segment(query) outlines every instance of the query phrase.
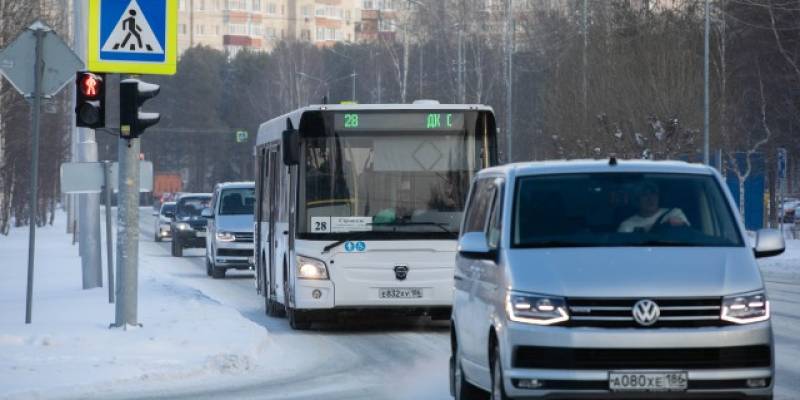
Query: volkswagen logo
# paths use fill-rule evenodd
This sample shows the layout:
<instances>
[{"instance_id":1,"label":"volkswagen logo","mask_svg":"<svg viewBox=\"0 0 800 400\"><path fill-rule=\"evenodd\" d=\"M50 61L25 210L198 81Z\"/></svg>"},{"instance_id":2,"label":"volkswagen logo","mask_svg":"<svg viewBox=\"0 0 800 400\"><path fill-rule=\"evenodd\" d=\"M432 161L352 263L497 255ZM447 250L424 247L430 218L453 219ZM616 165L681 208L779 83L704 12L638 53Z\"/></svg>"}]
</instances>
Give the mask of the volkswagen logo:
<instances>
[{"instance_id":1,"label":"volkswagen logo","mask_svg":"<svg viewBox=\"0 0 800 400\"><path fill-rule=\"evenodd\" d=\"M408 266L404 265L398 265L394 267L394 270L396 278L396 279L401 280L405 280L407 276L409 270Z\"/></svg>"},{"instance_id":2,"label":"volkswagen logo","mask_svg":"<svg viewBox=\"0 0 800 400\"><path fill-rule=\"evenodd\" d=\"M633 317L637 323L643 326L650 326L658 321L660 314L660 310L658 306L654 301L647 299L643 299L635 303L632 310Z\"/></svg>"}]
</instances>

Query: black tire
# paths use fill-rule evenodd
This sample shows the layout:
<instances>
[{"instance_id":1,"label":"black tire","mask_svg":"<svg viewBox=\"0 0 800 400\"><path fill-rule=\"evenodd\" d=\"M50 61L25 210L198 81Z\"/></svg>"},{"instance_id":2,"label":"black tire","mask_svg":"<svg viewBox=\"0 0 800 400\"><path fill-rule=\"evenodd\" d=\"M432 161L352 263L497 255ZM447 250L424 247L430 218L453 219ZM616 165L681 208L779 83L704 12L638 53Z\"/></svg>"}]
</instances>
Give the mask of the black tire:
<instances>
[{"instance_id":1,"label":"black tire","mask_svg":"<svg viewBox=\"0 0 800 400\"><path fill-rule=\"evenodd\" d=\"M305 314L301 311L296 310L287 306L286 311L287 318L289 322L290 327L295 330L308 330L311 326L311 322Z\"/></svg>"},{"instance_id":2,"label":"black tire","mask_svg":"<svg viewBox=\"0 0 800 400\"><path fill-rule=\"evenodd\" d=\"M226 270L225 268L213 267L212 266L211 273L213 279L223 279L225 278Z\"/></svg>"},{"instance_id":3,"label":"black tire","mask_svg":"<svg viewBox=\"0 0 800 400\"><path fill-rule=\"evenodd\" d=\"M285 316L285 309L283 305L272 299L265 297L265 302L266 314L271 317L281 317Z\"/></svg>"},{"instance_id":4,"label":"black tire","mask_svg":"<svg viewBox=\"0 0 800 400\"><path fill-rule=\"evenodd\" d=\"M492 365L492 385L491 400L508 400L509 398L505 392L503 381L503 377L502 364L498 347L496 344L493 350Z\"/></svg>"},{"instance_id":5,"label":"black tire","mask_svg":"<svg viewBox=\"0 0 800 400\"><path fill-rule=\"evenodd\" d=\"M457 400L487 400L489 396L486 392L468 382L465 378L459 357L454 353L450 358L450 391L452 396Z\"/></svg>"},{"instance_id":6,"label":"black tire","mask_svg":"<svg viewBox=\"0 0 800 400\"><path fill-rule=\"evenodd\" d=\"M177 257L182 257L183 253L183 249L182 244L177 236L175 237L174 237L171 243L172 256Z\"/></svg>"},{"instance_id":7,"label":"black tire","mask_svg":"<svg viewBox=\"0 0 800 400\"><path fill-rule=\"evenodd\" d=\"M214 266L208 257L206 257L206 272L207 276L212 276L212 273Z\"/></svg>"}]
</instances>

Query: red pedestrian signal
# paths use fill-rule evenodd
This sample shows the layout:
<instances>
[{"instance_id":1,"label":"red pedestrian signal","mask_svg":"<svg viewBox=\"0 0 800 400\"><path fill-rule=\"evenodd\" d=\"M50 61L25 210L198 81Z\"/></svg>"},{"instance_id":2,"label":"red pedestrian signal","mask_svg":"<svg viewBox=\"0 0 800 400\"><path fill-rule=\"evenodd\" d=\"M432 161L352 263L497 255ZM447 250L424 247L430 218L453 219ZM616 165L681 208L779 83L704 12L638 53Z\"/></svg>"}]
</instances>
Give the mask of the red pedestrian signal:
<instances>
[{"instance_id":1,"label":"red pedestrian signal","mask_svg":"<svg viewBox=\"0 0 800 400\"><path fill-rule=\"evenodd\" d=\"M95 129L105 127L105 105L104 74L88 72L78 72L76 76L76 106L75 110L76 122L76 126L81 127L86 127Z\"/></svg>"}]
</instances>

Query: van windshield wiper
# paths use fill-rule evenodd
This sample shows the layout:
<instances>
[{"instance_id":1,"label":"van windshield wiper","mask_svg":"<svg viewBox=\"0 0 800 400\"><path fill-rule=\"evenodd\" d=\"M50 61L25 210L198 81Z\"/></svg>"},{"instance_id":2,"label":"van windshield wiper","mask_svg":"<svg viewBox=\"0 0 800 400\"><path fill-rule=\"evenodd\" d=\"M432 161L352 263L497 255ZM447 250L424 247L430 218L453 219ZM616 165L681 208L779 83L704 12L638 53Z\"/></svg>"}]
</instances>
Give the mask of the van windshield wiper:
<instances>
[{"instance_id":1,"label":"van windshield wiper","mask_svg":"<svg viewBox=\"0 0 800 400\"><path fill-rule=\"evenodd\" d=\"M421 222L405 222L395 221L397 222L372 223L369 225L376 226L435 226L447 233L455 233L449 229L447 224L443 223L427 221Z\"/></svg>"},{"instance_id":2,"label":"van windshield wiper","mask_svg":"<svg viewBox=\"0 0 800 400\"><path fill-rule=\"evenodd\" d=\"M577 247L598 247L606 245L600 243L578 242L573 241L551 240L546 240L544 241L539 241L527 243L521 243L516 247L525 248L558 248L562 247L566 248Z\"/></svg>"},{"instance_id":3,"label":"van windshield wiper","mask_svg":"<svg viewBox=\"0 0 800 400\"><path fill-rule=\"evenodd\" d=\"M635 243L635 245L640 246L666 247L699 247L706 246L706 244L700 243L674 240L656 239L647 240L640 242Z\"/></svg>"}]
</instances>

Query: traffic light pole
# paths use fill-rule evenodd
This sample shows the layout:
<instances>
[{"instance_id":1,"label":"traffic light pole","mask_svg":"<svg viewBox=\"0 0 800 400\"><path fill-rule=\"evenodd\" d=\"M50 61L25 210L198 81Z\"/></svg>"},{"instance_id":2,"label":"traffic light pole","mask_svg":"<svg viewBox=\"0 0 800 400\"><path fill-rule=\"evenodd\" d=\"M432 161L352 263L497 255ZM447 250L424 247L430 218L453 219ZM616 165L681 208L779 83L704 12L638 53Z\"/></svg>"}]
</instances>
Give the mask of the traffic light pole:
<instances>
[{"instance_id":1,"label":"traffic light pole","mask_svg":"<svg viewBox=\"0 0 800 400\"><path fill-rule=\"evenodd\" d=\"M115 323L111 326L125 329L129 326L139 326L137 317L138 295L138 251L139 229L139 191L140 185L139 166L140 138L125 139L121 137L118 141L119 181L118 204L117 249L117 272L115 314Z\"/></svg>"}]
</instances>

